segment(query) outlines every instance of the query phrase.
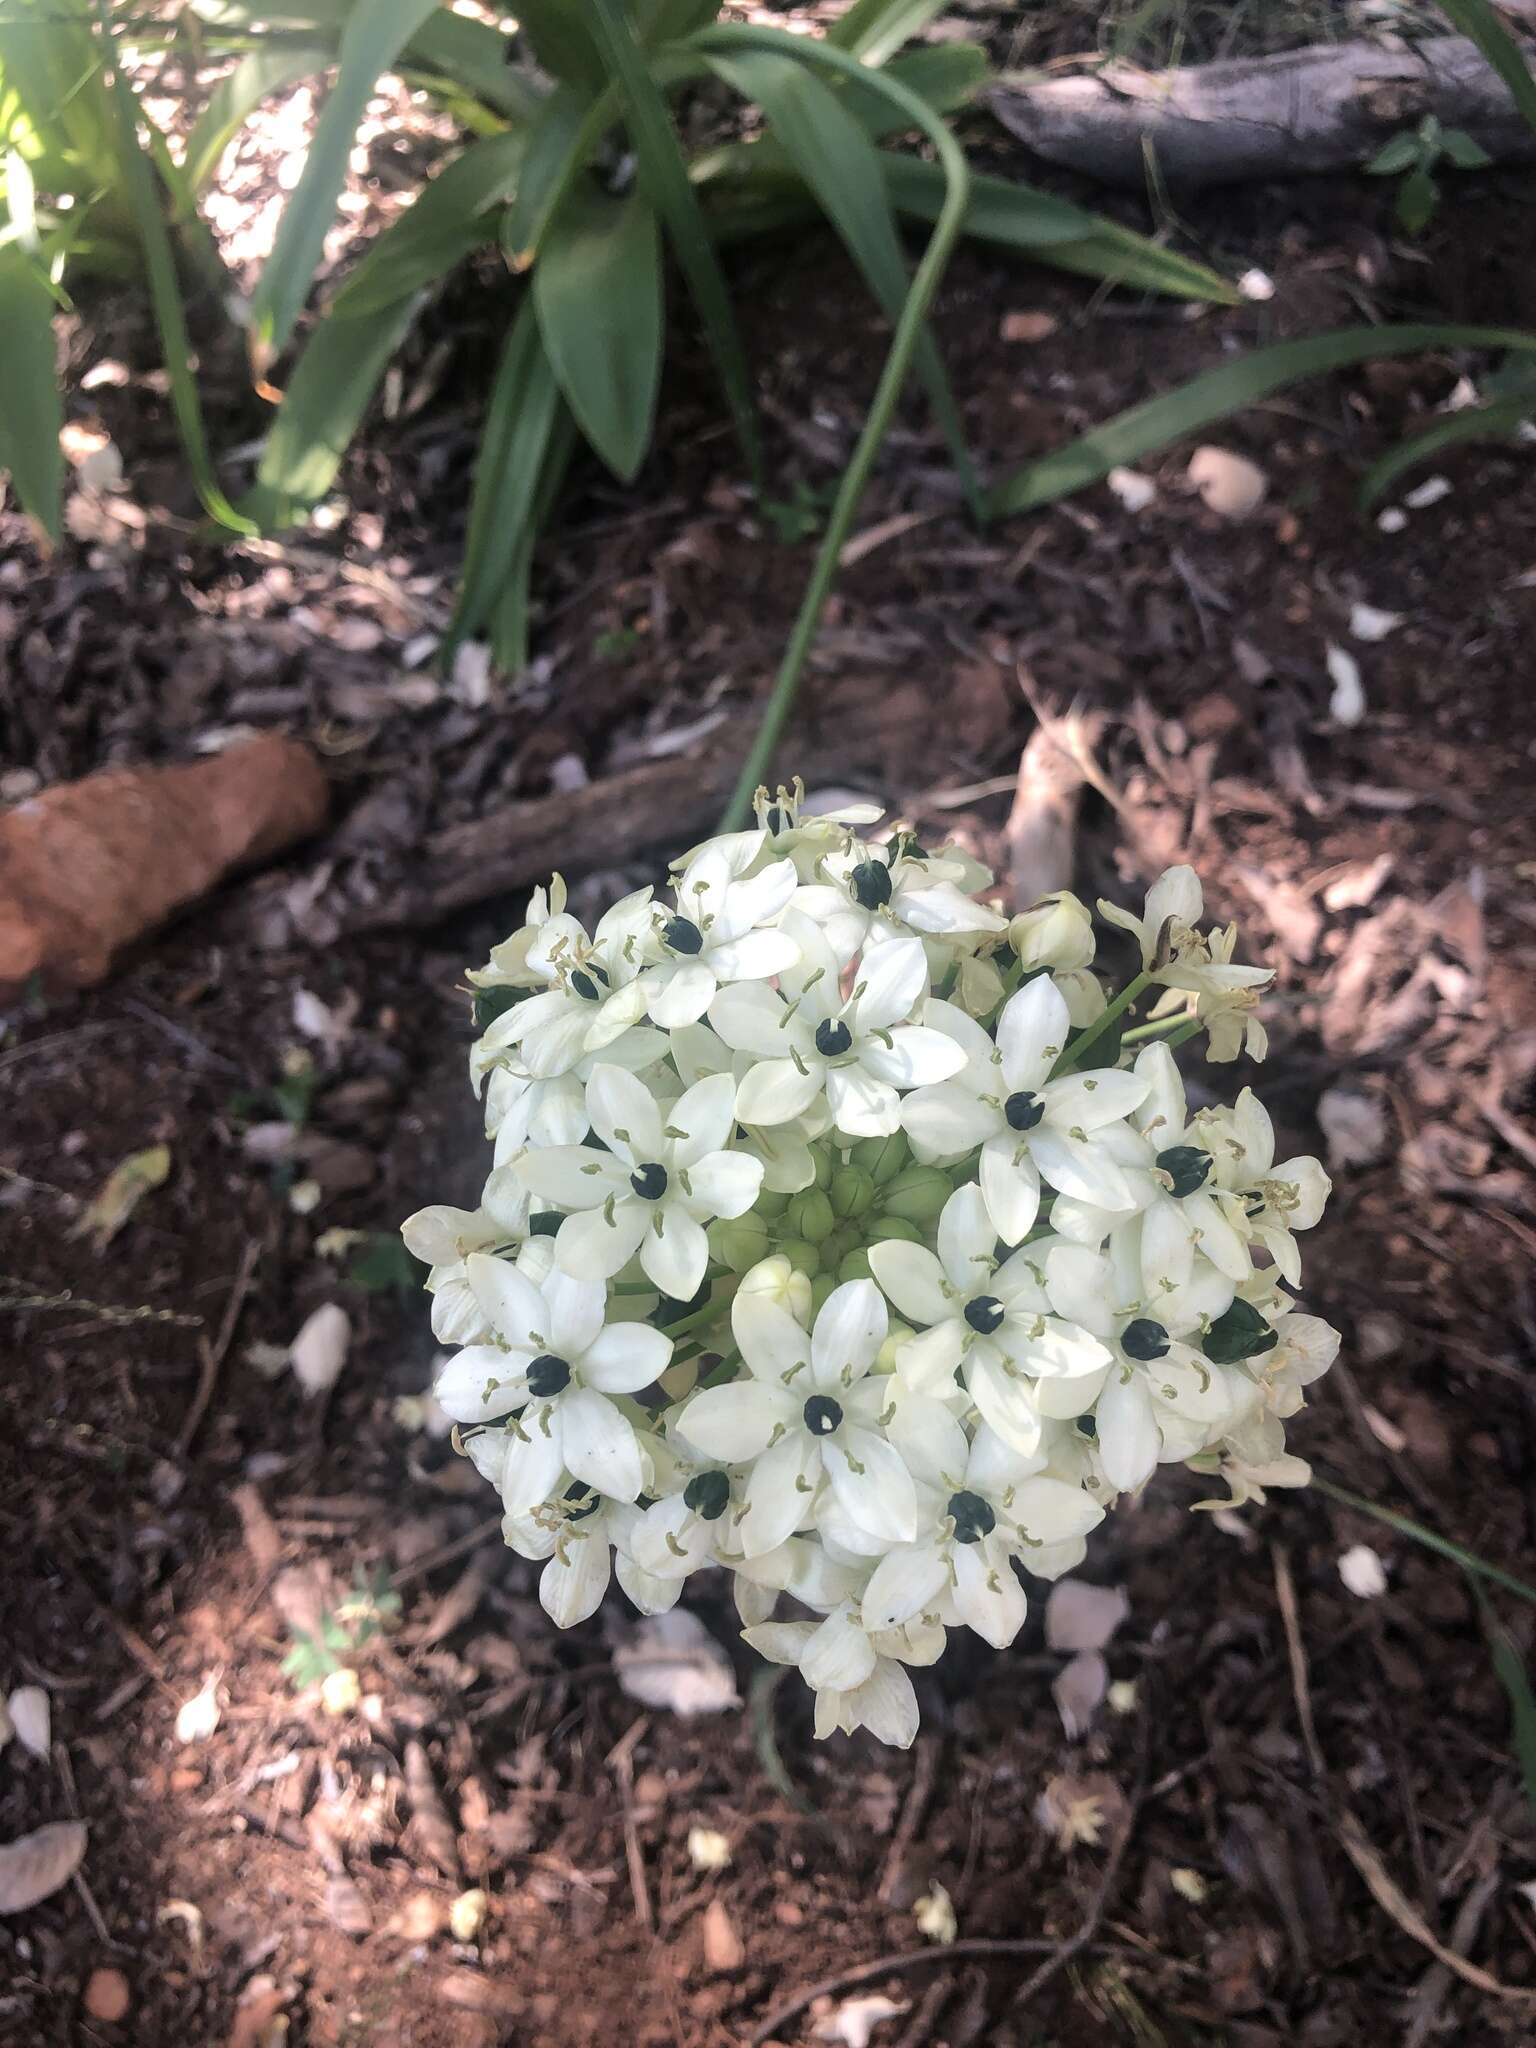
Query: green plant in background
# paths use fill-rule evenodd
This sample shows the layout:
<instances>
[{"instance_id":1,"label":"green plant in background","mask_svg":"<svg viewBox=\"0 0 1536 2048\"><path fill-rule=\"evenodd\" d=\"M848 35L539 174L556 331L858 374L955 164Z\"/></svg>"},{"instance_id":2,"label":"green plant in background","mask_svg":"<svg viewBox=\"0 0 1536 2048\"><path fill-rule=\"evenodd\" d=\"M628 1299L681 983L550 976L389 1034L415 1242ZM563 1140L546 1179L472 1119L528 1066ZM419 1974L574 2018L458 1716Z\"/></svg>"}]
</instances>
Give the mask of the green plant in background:
<instances>
[{"instance_id":1,"label":"green plant in background","mask_svg":"<svg viewBox=\"0 0 1536 2048\"><path fill-rule=\"evenodd\" d=\"M358 1566L351 1589L336 1606L321 1615L315 1632L292 1627L293 1645L282 1660L282 1671L299 1690L318 1684L353 1663L369 1642L386 1633L399 1617L401 1597L393 1590L388 1572L381 1565L370 1572Z\"/></svg>"},{"instance_id":2,"label":"green plant in background","mask_svg":"<svg viewBox=\"0 0 1536 2048\"><path fill-rule=\"evenodd\" d=\"M1444 128L1435 115L1425 115L1416 127L1395 134L1365 167L1370 175L1400 177L1395 200L1395 214L1400 225L1411 235L1419 235L1430 223L1439 207L1441 192L1435 173L1442 162L1463 170L1487 168L1492 160L1476 141L1462 129Z\"/></svg>"}]
</instances>

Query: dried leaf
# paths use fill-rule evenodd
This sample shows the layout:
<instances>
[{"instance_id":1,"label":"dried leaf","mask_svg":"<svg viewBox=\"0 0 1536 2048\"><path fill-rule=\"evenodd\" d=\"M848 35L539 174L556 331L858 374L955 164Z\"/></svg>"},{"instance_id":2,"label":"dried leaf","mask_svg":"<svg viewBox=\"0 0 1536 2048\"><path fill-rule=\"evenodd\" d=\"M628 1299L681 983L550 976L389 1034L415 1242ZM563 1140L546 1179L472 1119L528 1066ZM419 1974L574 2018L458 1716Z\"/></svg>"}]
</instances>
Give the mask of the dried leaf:
<instances>
[{"instance_id":1,"label":"dried leaf","mask_svg":"<svg viewBox=\"0 0 1536 2048\"><path fill-rule=\"evenodd\" d=\"M1089 1730L1097 1709L1105 1697L1108 1684L1108 1670L1104 1657L1096 1650L1082 1650L1074 1656L1053 1682L1052 1693L1068 1740L1077 1740Z\"/></svg>"},{"instance_id":2,"label":"dried leaf","mask_svg":"<svg viewBox=\"0 0 1536 2048\"><path fill-rule=\"evenodd\" d=\"M1349 630L1353 638L1370 643L1381 641L1402 624L1406 615L1376 608L1360 601L1352 605Z\"/></svg>"},{"instance_id":3,"label":"dried leaf","mask_svg":"<svg viewBox=\"0 0 1536 2048\"><path fill-rule=\"evenodd\" d=\"M290 1346L289 1363L306 1395L316 1396L334 1385L346 1361L350 1343L351 1325L347 1312L336 1303L325 1303L308 1317Z\"/></svg>"},{"instance_id":4,"label":"dried leaf","mask_svg":"<svg viewBox=\"0 0 1536 2048\"><path fill-rule=\"evenodd\" d=\"M740 1969L746 1959L746 1951L724 1902L716 1897L706 1908L702 1922L703 1955L706 1968L713 1974L727 1974Z\"/></svg>"},{"instance_id":5,"label":"dried leaf","mask_svg":"<svg viewBox=\"0 0 1536 2048\"><path fill-rule=\"evenodd\" d=\"M324 1905L327 1916L337 1929L351 1937L360 1939L372 1931L373 1916L366 1900L353 1879L343 1869L329 1877L325 1886Z\"/></svg>"},{"instance_id":6,"label":"dried leaf","mask_svg":"<svg viewBox=\"0 0 1536 2048\"><path fill-rule=\"evenodd\" d=\"M125 1225L144 1196L167 1182L172 1161L169 1146L160 1144L131 1155L120 1162L70 1230L71 1239L90 1235L95 1251L102 1251Z\"/></svg>"},{"instance_id":7,"label":"dried leaf","mask_svg":"<svg viewBox=\"0 0 1536 2048\"><path fill-rule=\"evenodd\" d=\"M218 1727L221 1716L217 1695L218 1672L210 1672L198 1692L186 1701L178 1711L175 1724L176 1739L183 1745L208 1740Z\"/></svg>"},{"instance_id":8,"label":"dried leaf","mask_svg":"<svg viewBox=\"0 0 1536 2048\"><path fill-rule=\"evenodd\" d=\"M475 1888L461 1893L453 1900L449 1910L449 1926L455 1942L466 1944L475 1940L485 1923L489 1909L489 1896L483 1889Z\"/></svg>"},{"instance_id":9,"label":"dried leaf","mask_svg":"<svg viewBox=\"0 0 1536 2048\"><path fill-rule=\"evenodd\" d=\"M88 1832L84 1822L66 1821L46 1824L12 1842L0 1846L0 1915L21 1912L53 1895L73 1876L83 1859Z\"/></svg>"},{"instance_id":10,"label":"dried leaf","mask_svg":"<svg viewBox=\"0 0 1536 2048\"><path fill-rule=\"evenodd\" d=\"M641 1620L613 1655L620 1688L645 1704L689 1717L700 1713L720 1713L740 1704L732 1667L721 1647L692 1612L680 1608Z\"/></svg>"},{"instance_id":11,"label":"dried leaf","mask_svg":"<svg viewBox=\"0 0 1536 2048\"><path fill-rule=\"evenodd\" d=\"M1339 724L1352 729L1364 719L1367 707L1359 665L1352 655L1331 641L1327 649L1326 666L1333 686L1329 709L1331 718Z\"/></svg>"},{"instance_id":12,"label":"dried leaf","mask_svg":"<svg viewBox=\"0 0 1536 2048\"><path fill-rule=\"evenodd\" d=\"M1334 1170L1374 1164L1385 1155L1388 1139L1387 1118L1382 1104L1375 1096L1342 1087L1326 1089L1319 1099L1316 1114L1327 1144L1328 1164Z\"/></svg>"},{"instance_id":13,"label":"dried leaf","mask_svg":"<svg viewBox=\"0 0 1536 2048\"><path fill-rule=\"evenodd\" d=\"M435 1781L425 1749L419 1741L412 1739L405 1744L402 1760L406 1790L413 1810L413 1833L416 1843L440 1874L457 1883L462 1881L456 1832Z\"/></svg>"},{"instance_id":14,"label":"dried leaf","mask_svg":"<svg viewBox=\"0 0 1536 2048\"><path fill-rule=\"evenodd\" d=\"M10 1726L17 1740L35 1757L46 1760L51 1752L51 1704L47 1692L37 1684L17 1687L11 1694L7 1703Z\"/></svg>"},{"instance_id":15,"label":"dried leaf","mask_svg":"<svg viewBox=\"0 0 1536 2048\"><path fill-rule=\"evenodd\" d=\"M1383 1561L1375 1549L1366 1544L1358 1544L1343 1552L1338 1561L1339 1576L1346 1588L1357 1597L1365 1599L1378 1597L1388 1591L1388 1579Z\"/></svg>"},{"instance_id":16,"label":"dried leaf","mask_svg":"<svg viewBox=\"0 0 1536 2048\"><path fill-rule=\"evenodd\" d=\"M1047 1600L1045 1624L1047 1646L1053 1650L1070 1652L1103 1650L1129 1613L1129 1600L1123 1588L1100 1587L1068 1577L1055 1583Z\"/></svg>"}]
</instances>

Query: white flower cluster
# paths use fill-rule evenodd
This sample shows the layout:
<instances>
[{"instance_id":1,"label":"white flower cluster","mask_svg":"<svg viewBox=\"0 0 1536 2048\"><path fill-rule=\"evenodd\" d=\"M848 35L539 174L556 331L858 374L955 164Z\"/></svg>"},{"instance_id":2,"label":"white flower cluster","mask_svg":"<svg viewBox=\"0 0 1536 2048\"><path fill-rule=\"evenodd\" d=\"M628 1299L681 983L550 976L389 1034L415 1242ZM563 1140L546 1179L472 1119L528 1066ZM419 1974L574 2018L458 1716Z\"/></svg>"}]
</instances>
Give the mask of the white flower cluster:
<instances>
[{"instance_id":1,"label":"white flower cluster","mask_svg":"<svg viewBox=\"0 0 1536 2048\"><path fill-rule=\"evenodd\" d=\"M918 1724L908 1667L934 1662L955 1626L1006 1646L1026 1616L1023 1571L1046 1580L1077 1564L1105 1511L1171 1461L1222 1478L1237 1503L1308 1479L1282 1428L1337 1352L1337 1334L1292 1303L1300 1272L1295 1233L1318 1222L1330 1183L1314 1157L1276 1161L1272 1123L1253 1093L1191 1113L1171 1049L1202 1029L1215 1059L1264 1050L1252 1005L1265 972L1233 964L1234 931L1202 931L1202 890L1188 867L1164 873L1138 916L1099 906L1140 944L1141 968L1112 999L1095 975L1090 913L1066 893L1009 920L975 899L991 878L959 850L860 840L865 811L806 816L799 791L759 797L757 829L710 840L679 862L669 902L637 891L586 932L556 881L478 974L472 1078L484 1095L495 1164L476 1212L429 1207L404 1225L406 1245L432 1267L433 1329L454 1350L435 1387L461 1447L503 1495L507 1543L544 1566L540 1598L561 1626L592 1614L612 1574L644 1613L667 1610L701 1567L730 1569L747 1641L815 1688L817 1733L862 1726L905 1746Z\"/></svg>"}]
</instances>

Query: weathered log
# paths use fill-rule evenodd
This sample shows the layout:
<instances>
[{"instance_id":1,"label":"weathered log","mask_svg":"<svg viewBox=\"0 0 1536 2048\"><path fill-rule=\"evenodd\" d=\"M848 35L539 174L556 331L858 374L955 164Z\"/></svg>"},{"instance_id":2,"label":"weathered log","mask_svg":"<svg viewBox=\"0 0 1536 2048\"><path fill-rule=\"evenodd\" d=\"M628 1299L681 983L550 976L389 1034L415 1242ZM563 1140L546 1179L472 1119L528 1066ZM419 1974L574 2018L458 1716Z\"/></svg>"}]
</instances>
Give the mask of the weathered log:
<instances>
[{"instance_id":1,"label":"weathered log","mask_svg":"<svg viewBox=\"0 0 1536 2048\"><path fill-rule=\"evenodd\" d=\"M998 119L1039 157L1107 184L1141 188L1152 171L1171 188L1182 189L1359 167L1391 136L1431 113L1446 127L1465 130L1496 160L1536 157L1536 139L1505 86L1469 39L1442 36L1394 45L1355 41L1155 73L1114 62L1093 73L1026 86L999 86L987 98Z\"/></svg>"}]
</instances>

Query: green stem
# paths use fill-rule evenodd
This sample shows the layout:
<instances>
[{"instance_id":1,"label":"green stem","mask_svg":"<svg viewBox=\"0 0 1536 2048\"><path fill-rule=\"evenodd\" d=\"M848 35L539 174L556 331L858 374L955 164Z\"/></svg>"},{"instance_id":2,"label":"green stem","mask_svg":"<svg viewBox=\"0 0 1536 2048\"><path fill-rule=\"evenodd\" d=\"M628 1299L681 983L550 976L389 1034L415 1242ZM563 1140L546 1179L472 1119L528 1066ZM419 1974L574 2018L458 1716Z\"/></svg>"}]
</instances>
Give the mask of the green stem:
<instances>
[{"instance_id":1,"label":"green stem","mask_svg":"<svg viewBox=\"0 0 1536 2048\"><path fill-rule=\"evenodd\" d=\"M1431 1550L1455 1562L1467 1572L1514 1593L1526 1601L1536 1604L1536 1587L1504 1571L1414 1520L1348 1490L1314 1472L1312 1483L1313 1488L1357 1511L1372 1517Z\"/></svg>"},{"instance_id":2,"label":"green stem","mask_svg":"<svg viewBox=\"0 0 1536 2048\"><path fill-rule=\"evenodd\" d=\"M1179 1012L1132 1028L1121 1034L1121 1046L1140 1043L1166 1037L1188 1024L1197 1024L1198 1020L1186 1012Z\"/></svg>"},{"instance_id":3,"label":"green stem","mask_svg":"<svg viewBox=\"0 0 1536 2048\"><path fill-rule=\"evenodd\" d=\"M826 44L744 27L722 27L709 31L707 41L724 49L752 47L784 55L787 40L798 45L789 54L832 68L883 94L932 142L946 177L945 201L904 305L865 425L840 486L802 603L760 725L720 823L722 833L741 829L750 815L754 792L764 778L795 701L798 687L837 573L841 554L909 371L933 299L963 225L970 192L970 174L963 154L934 110L906 87Z\"/></svg>"},{"instance_id":4,"label":"green stem","mask_svg":"<svg viewBox=\"0 0 1536 2048\"><path fill-rule=\"evenodd\" d=\"M1075 1070L1084 1056L1118 1018L1124 1014L1151 983L1151 974L1143 969L1127 986L1058 1058L1052 1069L1050 1079Z\"/></svg>"}]
</instances>

